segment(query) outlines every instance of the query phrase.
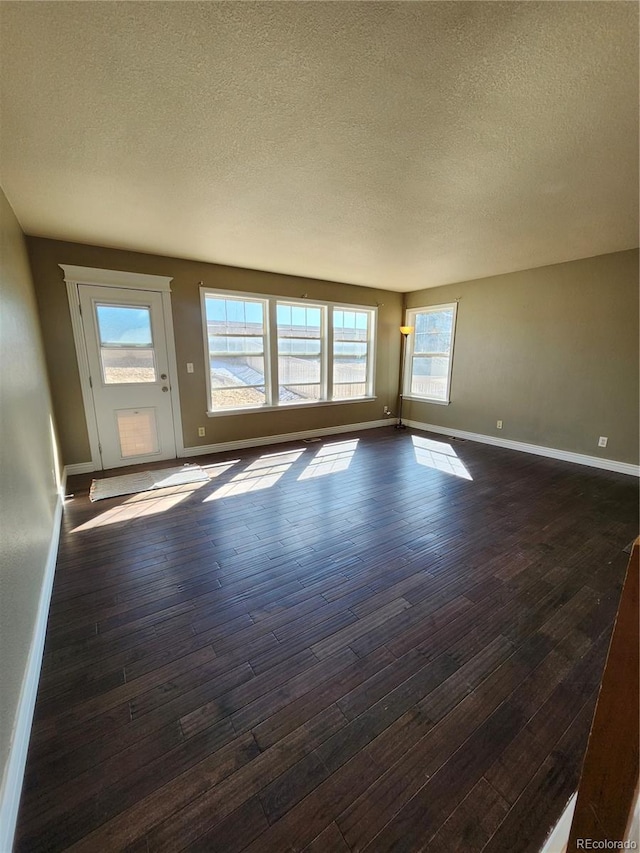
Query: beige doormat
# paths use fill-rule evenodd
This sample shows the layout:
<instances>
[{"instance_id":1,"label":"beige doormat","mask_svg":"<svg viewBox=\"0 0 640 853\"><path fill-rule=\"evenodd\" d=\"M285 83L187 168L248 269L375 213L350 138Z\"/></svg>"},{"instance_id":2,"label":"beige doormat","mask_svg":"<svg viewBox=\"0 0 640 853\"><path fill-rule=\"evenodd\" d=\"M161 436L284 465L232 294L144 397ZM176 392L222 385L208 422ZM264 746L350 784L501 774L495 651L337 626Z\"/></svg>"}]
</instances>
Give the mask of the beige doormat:
<instances>
[{"instance_id":1,"label":"beige doormat","mask_svg":"<svg viewBox=\"0 0 640 853\"><path fill-rule=\"evenodd\" d=\"M208 480L208 474L198 465L185 465L185 466L156 470L152 470L125 475L93 480L90 488L89 497L92 502L104 499L147 491L183 485Z\"/></svg>"}]
</instances>

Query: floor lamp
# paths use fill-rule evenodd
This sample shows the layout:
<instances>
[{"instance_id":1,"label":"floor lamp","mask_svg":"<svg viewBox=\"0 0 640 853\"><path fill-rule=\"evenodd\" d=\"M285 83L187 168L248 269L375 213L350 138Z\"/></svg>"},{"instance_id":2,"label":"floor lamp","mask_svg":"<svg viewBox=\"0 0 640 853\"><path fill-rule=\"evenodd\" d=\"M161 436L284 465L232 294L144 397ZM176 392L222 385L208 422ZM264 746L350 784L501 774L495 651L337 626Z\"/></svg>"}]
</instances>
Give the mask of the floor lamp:
<instances>
[{"instance_id":1,"label":"floor lamp","mask_svg":"<svg viewBox=\"0 0 640 853\"><path fill-rule=\"evenodd\" d=\"M403 400L404 392L404 378L406 361L407 339L409 335L414 331L414 327L410 326L401 326L400 331L403 337L403 344L401 366L400 380L399 411L398 422L395 426L395 429L403 430L406 429L406 425L402 421Z\"/></svg>"}]
</instances>

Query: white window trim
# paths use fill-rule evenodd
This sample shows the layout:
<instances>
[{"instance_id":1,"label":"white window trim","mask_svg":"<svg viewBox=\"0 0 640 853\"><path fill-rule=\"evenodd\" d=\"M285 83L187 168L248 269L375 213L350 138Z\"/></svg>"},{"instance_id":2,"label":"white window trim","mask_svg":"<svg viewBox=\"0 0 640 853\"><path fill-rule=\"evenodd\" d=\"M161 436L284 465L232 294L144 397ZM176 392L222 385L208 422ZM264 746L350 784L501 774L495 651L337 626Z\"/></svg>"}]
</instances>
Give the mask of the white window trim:
<instances>
[{"instance_id":1,"label":"white window trim","mask_svg":"<svg viewBox=\"0 0 640 853\"><path fill-rule=\"evenodd\" d=\"M65 274L65 281L80 284L129 289L139 289L149 291L170 292L171 288L172 277L123 271L94 268L63 264L59 264Z\"/></svg>"},{"instance_id":2,"label":"white window trim","mask_svg":"<svg viewBox=\"0 0 640 853\"><path fill-rule=\"evenodd\" d=\"M414 342L415 338L413 333L407 338L406 359L404 377L403 399L432 404L448 406L451 401L451 383L456 335L458 302L429 305L407 309L405 319L405 325L416 327L415 314L453 309L452 336L447 378L447 394L446 399L411 394L412 366L414 351Z\"/></svg>"},{"instance_id":3,"label":"white window trim","mask_svg":"<svg viewBox=\"0 0 640 853\"><path fill-rule=\"evenodd\" d=\"M222 289L200 286L201 313L207 398L206 413L208 417L220 417L261 412L313 408L371 401L375 400L375 378L376 340L378 313L377 306L328 301ZM211 386L208 331L206 320L206 295L261 301L266 305L265 329L265 384L271 388L272 399L278 400L277 374L273 367L277 362L277 303L283 303L307 308L316 307L321 309L323 353L321 374L322 380L322 390L327 399L317 401L296 403L277 403L220 410L211 410L212 391ZM328 399L333 390L333 324L330 320L334 309L371 312L371 322L369 331L366 385L367 392L364 396L336 400Z\"/></svg>"}]
</instances>

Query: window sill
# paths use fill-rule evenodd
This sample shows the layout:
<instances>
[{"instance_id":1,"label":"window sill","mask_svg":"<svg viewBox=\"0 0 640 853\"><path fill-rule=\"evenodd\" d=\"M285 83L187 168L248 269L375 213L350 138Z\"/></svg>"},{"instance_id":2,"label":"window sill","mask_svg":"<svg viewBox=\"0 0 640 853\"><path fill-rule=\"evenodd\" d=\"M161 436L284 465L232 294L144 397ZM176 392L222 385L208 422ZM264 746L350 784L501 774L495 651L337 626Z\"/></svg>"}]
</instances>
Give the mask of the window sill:
<instances>
[{"instance_id":1,"label":"window sill","mask_svg":"<svg viewBox=\"0 0 640 853\"><path fill-rule=\"evenodd\" d=\"M417 402L433 404L446 406L450 405L451 400L440 400L432 398L421 397L415 396L403 395L403 399Z\"/></svg>"},{"instance_id":2,"label":"window sill","mask_svg":"<svg viewBox=\"0 0 640 853\"><path fill-rule=\"evenodd\" d=\"M368 396L341 400L323 401L300 403L291 403L283 405L279 405L247 407L217 411L206 411L207 417L215 418L213 417L235 416L243 414L249 414L265 412L271 412L324 407L329 406L351 404L375 401L377 396Z\"/></svg>"}]
</instances>

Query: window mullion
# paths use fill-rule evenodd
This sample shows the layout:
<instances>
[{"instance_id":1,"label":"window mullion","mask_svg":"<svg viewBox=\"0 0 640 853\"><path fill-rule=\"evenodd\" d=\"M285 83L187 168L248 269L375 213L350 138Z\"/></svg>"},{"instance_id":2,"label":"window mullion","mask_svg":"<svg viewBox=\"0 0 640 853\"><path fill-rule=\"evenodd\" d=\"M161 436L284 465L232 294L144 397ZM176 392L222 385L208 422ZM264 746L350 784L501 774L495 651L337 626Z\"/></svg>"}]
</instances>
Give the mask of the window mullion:
<instances>
[{"instance_id":1,"label":"window mullion","mask_svg":"<svg viewBox=\"0 0 640 853\"><path fill-rule=\"evenodd\" d=\"M371 310L368 315L367 344L366 354L367 362L367 378L366 393L373 396L374 392L375 378L375 366L374 362L376 357L376 339L375 341L377 313Z\"/></svg>"},{"instance_id":2,"label":"window mullion","mask_svg":"<svg viewBox=\"0 0 640 853\"><path fill-rule=\"evenodd\" d=\"M333 399L333 382L334 368L333 364L334 358L333 309L333 305L327 305L324 310L324 324L323 345L325 345L326 354L323 360L323 368L325 372L325 380L324 387L325 399L329 401Z\"/></svg>"},{"instance_id":3,"label":"window mullion","mask_svg":"<svg viewBox=\"0 0 640 853\"><path fill-rule=\"evenodd\" d=\"M278 405L279 401L278 349L277 316L277 299L270 299L265 302L265 307L267 315L267 345L265 355L266 364L268 372L268 381L269 397L266 405Z\"/></svg>"}]
</instances>

